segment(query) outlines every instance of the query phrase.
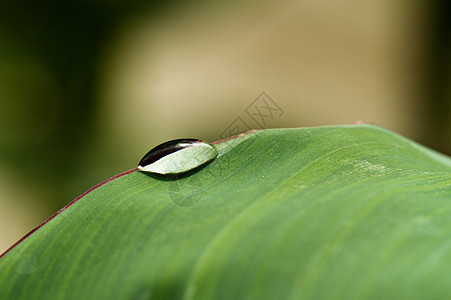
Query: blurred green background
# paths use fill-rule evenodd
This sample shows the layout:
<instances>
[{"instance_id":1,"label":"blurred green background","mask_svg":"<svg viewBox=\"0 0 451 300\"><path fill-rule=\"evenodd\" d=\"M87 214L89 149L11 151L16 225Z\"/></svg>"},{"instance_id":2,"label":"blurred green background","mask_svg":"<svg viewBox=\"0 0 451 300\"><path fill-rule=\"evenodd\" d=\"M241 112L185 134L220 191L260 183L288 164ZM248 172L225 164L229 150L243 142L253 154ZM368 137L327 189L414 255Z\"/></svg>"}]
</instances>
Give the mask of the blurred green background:
<instances>
[{"instance_id":1,"label":"blurred green background","mask_svg":"<svg viewBox=\"0 0 451 300\"><path fill-rule=\"evenodd\" d=\"M451 18L449 1L255 1L176 1L104 1L100 0L56 1L18 1L0 4L0 253L64 205L95 184L122 171L133 168L145 153L155 145L174 138L193 137L213 141L237 131L245 131L251 128L290 127L348 124L360 120L380 125L449 155L451 151ZM255 100L264 91L280 109L278 114L267 118L264 124L255 121L246 111L247 107L256 108Z\"/></svg>"}]
</instances>

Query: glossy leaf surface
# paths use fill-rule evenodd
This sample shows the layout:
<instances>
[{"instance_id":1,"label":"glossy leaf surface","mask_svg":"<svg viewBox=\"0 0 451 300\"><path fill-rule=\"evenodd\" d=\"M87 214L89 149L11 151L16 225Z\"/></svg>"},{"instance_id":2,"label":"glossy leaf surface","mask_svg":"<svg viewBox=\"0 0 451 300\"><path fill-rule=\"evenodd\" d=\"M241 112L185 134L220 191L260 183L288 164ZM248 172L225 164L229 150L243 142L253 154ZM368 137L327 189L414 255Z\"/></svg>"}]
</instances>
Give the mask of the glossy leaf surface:
<instances>
[{"instance_id":1,"label":"glossy leaf surface","mask_svg":"<svg viewBox=\"0 0 451 300\"><path fill-rule=\"evenodd\" d=\"M215 144L220 156L193 174L173 180L157 178L133 170L92 190L0 258L0 299L147 299L151 298L218 299L314 299L339 298L344 299L391 298L404 299L445 297L449 295L451 260L451 160L389 131L370 125L264 130L247 134ZM192 205L182 206L176 200L192 196Z\"/></svg>"}]
</instances>

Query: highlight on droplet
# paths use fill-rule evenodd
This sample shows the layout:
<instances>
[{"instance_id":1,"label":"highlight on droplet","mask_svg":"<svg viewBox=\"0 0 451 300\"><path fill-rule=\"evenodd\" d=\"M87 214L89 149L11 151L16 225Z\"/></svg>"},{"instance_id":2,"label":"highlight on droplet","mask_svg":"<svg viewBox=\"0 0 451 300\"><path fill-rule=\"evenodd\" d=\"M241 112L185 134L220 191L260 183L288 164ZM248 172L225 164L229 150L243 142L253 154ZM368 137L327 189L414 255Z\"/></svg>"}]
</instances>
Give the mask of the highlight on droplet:
<instances>
[{"instance_id":1,"label":"highlight on droplet","mask_svg":"<svg viewBox=\"0 0 451 300\"><path fill-rule=\"evenodd\" d=\"M160 144L149 151L140 161L137 168L140 171L166 175L175 174L179 174L187 172L214 160L218 154L217 150L210 144L198 139L186 138L173 140Z\"/></svg>"}]
</instances>

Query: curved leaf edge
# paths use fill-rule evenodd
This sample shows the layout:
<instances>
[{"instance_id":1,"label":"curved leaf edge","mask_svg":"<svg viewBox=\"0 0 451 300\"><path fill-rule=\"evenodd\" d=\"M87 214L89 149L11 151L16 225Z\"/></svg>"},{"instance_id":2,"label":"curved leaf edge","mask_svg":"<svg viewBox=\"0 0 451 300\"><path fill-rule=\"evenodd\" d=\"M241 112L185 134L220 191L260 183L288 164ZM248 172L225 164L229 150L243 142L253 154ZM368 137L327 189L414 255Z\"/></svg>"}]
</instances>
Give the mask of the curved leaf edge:
<instances>
[{"instance_id":1,"label":"curved leaf edge","mask_svg":"<svg viewBox=\"0 0 451 300\"><path fill-rule=\"evenodd\" d=\"M21 243L30 236L49 222L59 215L68 208L77 202L90 193L108 183L114 180L129 174L137 170L136 166L135 168L126 171L113 176L97 184L86 191L59 210L53 215L49 218L26 234L11 246L4 252L0 255L0 259ZM251 133L257 132L259 130L251 130L246 132L220 140L211 143L212 145L216 145L220 143L228 141L232 139L238 138Z\"/></svg>"}]
</instances>

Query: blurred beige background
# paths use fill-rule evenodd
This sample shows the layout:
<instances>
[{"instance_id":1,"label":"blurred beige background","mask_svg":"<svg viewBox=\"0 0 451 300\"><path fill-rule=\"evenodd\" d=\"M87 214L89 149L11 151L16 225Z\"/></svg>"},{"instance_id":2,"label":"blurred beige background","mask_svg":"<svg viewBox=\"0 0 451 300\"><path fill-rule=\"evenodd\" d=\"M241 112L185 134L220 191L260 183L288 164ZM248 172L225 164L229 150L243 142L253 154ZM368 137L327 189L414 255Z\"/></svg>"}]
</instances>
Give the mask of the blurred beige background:
<instances>
[{"instance_id":1,"label":"blurred beige background","mask_svg":"<svg viewBox=\"0 0 451 300\"><path fill-rule=\"evenodd\" d=\"M52 170L46 170L45 163L23 170L12 160L0 160L0 252L47 218L60 207L100 181L135 166L143 154L158 143L175 138L194 137L212 141L220 139L221 134L238 116L253 128L260 128L244 111L261 92L265 92L283 111L283 115L269 120L265 127L297 127L352 123L359 120L374 123L421 142L428 142L424 131L434 127L427 124L425 97L425 57L428 53L428 29L431 25L431 8L421 1L281 1L208 2L200 1L187 4L178 2L155 13L150 9L135 10L116 20L98 48L93 75L93 104L89 110L92 117L89 128L73 152L68 151L67 157L73 164L69 173L64 171L64 157ZM59 125L57 116L65 97L58 100L58 77L37 60L25 65L10 63L12 70L35 74L45 88L43 97L49 100L43 117L22 130L19 138L8 129L22 127L19 115L2 125L3 148L12 151L19 146L31 152L35 144L46 143L46 139ZM438 134L438 143L429 146L441 146L441 152L451 148L451 140L442 141L451 131L451 123L445 118L443 132ZM9 115L24 111L33 118L33 113L24 108L17 109L18 103L3 101L3 115ZM0 97L6 98L14 92L2 90L0 82ZM76 128L83 119L69 125ZM444 114L451 115L448 105ZM33 138L38 140L30 145Z\"/></svg>"}]
</instances>

